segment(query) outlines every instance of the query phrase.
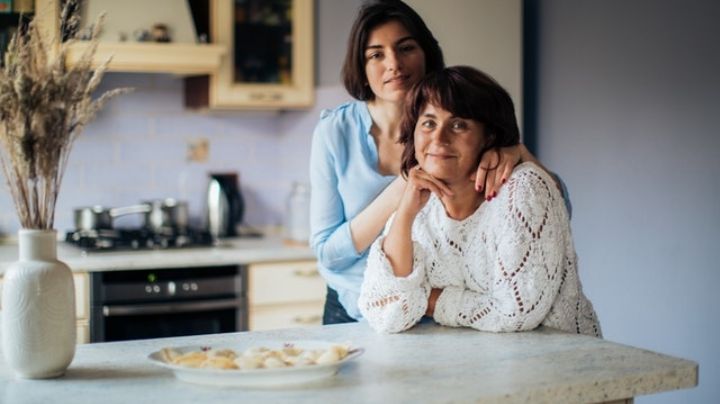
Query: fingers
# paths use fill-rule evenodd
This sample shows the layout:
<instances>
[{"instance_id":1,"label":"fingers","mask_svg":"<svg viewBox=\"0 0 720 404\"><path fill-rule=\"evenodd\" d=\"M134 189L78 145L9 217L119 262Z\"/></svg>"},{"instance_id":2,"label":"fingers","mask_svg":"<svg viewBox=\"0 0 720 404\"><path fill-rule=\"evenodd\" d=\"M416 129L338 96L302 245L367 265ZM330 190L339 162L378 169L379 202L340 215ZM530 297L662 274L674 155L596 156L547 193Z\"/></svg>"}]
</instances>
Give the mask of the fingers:
<instances>
[{"instance_id":1,"label":"fingers","mask_svg":"<svg viewBox=\"0 0 720 404\"><path fill-rule=\"evenodd\" d=\"M495 183L496 187L493 191L493 198L498 193L500 189L505 183L509 177L509 173L511 173L514 165L509 159L503 158L500 163L499 167L495 171Z\"/></svg>"},{"instance_id":2,"label":"fingers","mask_svg":"<svg viewBox=\"0 0 720 404\"><path fill-rule=\"evenodd\" d=\"M488 202L497 195L497 181L496 174L498 170L497 169L502 160L501 159L502 156L498 150L491 150L483 155L483 160L485 160L485 156L487 156L487 167L489 167L489 171L485 183L485 197Z\"/></svg>"},{"instance_id":3,"label":"fingers","mask_svg":"<svg viewBox=\"0 0 720 404\"><path fill-rule=\"evenodd\" d=\"M514 168L514 165L510 164L505 164L504 167L501 183L505 184L510 177Z\"/></svg>"},{"instance_id":4,"label":"fingers","mask_svg":"<svg viewBox=\"0 0 720 404\"><path fill-rule=\"evenodd\" d=\"M496 197L500 189L509 178L515 166L521 161L522 145L518 145L498 149L500 150L492 150L483 156L482 166L486 160L485 156L493 156L493 158L486 159L495 164L489 167L487 177L485 183L485 198L489 201Z\"/></svg>"},{"instance_id":5,"label":"fingers","mask_svg":"<svg viewBox=\"0 0 720 404\"><path fill-rule=\"evenodd\" d=\"M487 175L487 170L481 161L480 165L478 167L475 177L475 190L478 192L482 192L484 188L486 175Z\"/></svg>"},{"instance_id":6,"label":"fingers","mask_svg":"<svg viewBox=\"0 0 720 404\"><path fill-rule=\"evenodd\" d=\"M411 178L416 186L422 189L427 189L441 197L448 195L452 196L453 194L452 190L447 185L441 181L423 171L419 166L418 166L411 171Z\"/></svg>"}]
</instances>

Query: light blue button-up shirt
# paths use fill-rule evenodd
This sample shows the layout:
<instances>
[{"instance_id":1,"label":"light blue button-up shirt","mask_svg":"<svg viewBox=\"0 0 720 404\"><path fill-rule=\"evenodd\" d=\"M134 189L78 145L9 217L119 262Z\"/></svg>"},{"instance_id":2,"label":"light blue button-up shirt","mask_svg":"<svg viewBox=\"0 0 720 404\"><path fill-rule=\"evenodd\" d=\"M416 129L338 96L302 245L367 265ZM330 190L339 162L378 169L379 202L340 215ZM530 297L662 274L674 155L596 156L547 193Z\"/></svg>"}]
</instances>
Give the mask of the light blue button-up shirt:
<instances>
[{"instance_id":1,"label":"light blue button-up shirt","mask_svg":"<svg viewBox=\"0 0 720 404\"><path fill-rule=\"evenodd\" d=\"M310 169L311 187L311 244L319 261L319 270L331 288L337 291L340 302L351 317L358 319L362 318L357 306L368 251L356 251L352 241L349 222L364 209L394 180L396 176L383 176L377 171L378 163L377 147L371 134L372 121L366 102L353 101L341 105L333 110L324 110L314 132L312 145Z\"/></svg>"}]
</instances>

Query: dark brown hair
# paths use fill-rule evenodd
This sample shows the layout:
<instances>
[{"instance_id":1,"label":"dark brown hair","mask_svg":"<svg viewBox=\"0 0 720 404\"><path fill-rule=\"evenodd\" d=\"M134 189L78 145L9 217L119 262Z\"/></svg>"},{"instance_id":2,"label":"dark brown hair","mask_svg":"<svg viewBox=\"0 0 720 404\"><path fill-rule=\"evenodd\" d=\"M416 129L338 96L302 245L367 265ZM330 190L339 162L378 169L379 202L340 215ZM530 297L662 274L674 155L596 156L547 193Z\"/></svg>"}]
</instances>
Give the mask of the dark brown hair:
<instances>
[{"instance_id":1,"label":"dark brown hair","mask_svg":"<svg viewBox=\"0 0 720 404\"><path fill-rule=\"evenodd\" d=\"M411 7L399 0L373 0L363 4L353 24L348 41L347 51L342 70L342 81L349 94L355 98L362 101L374 100L375 96L368 84L365 69L366 62L365 49L371 31L381 25L391 21L397 21L401 23L423 50L425 57L425 69L426 73L438 71L444 67L443 55L438 43L422 19Z\"/></svg>"},{"instance_id":2,"label":"dark brown hair","mask_svg":"<svg viewBox=\"0 0 720 404\"><path fill-rule=\"evenodd\" d=\"M483 124L485 133L485 143L477 158L478 165L483 154L487 151L515 145L519 143L519 133L512 99L507 92L490 76L476 69L466 66L455 66L427 75L414 85L407 95L399 142L405 145L402 157L401 172L406 176L411 168L418 164L415 155L414 139L415 127L421 113L428 103L441 108L460 118L474 120Z\"/></svg>"}]
</instances>

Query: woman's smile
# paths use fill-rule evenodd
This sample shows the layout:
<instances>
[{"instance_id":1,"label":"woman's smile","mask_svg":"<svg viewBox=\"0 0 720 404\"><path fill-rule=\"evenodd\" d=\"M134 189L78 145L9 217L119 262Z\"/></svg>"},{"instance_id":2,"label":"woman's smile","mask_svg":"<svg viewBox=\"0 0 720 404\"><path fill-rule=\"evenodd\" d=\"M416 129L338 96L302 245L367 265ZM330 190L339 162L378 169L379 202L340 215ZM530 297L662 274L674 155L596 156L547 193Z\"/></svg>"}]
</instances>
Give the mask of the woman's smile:
<instances>
[{"instance_id":1,"label":"woman's smile","mask_svg":"<svg viewBox=\"0 0 720 404\"><path fill-rule=\"evenodd\" d=\"M388 85L400 87L409 87L412 83L411 79L410 81L411 76L407 74L405 74L401 75L395 76L385 80L383 84Z\"/></svg>"},{"instance_id":2,"label":"woman's smile","mask_svg":"<svg viewBox=\"0 0 720 404\"><path fill-rule=\"evenodd\" d=\"M458 157L452 154L442 153L426 153L427 158L432 158L442 160L447 160L456 158Z\"/></svg>"}]
</instances>

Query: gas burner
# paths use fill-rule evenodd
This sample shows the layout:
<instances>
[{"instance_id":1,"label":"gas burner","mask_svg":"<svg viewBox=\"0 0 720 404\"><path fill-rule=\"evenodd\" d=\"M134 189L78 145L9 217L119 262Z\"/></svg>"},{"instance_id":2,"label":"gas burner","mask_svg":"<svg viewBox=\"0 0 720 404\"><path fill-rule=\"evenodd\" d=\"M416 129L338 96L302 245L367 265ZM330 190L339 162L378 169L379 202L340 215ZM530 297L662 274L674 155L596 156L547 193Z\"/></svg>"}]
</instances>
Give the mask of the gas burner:
<instances>
[{"instance_id":1,"label":"gas burner","mask_svg":"<svg viewBox=\"0 0 720 404\"><path fill-rule=\"evenodd\" d=\"M111 251L134 250L166 249L211 246L213 241L209 233L205 231L190 229L181 233L176 232L171 229L156 232L145 229L114 229L110 230L96 230L67 232L66 241L71 244L75 245L85 251Z\"/></svg>"}]
</instances>

